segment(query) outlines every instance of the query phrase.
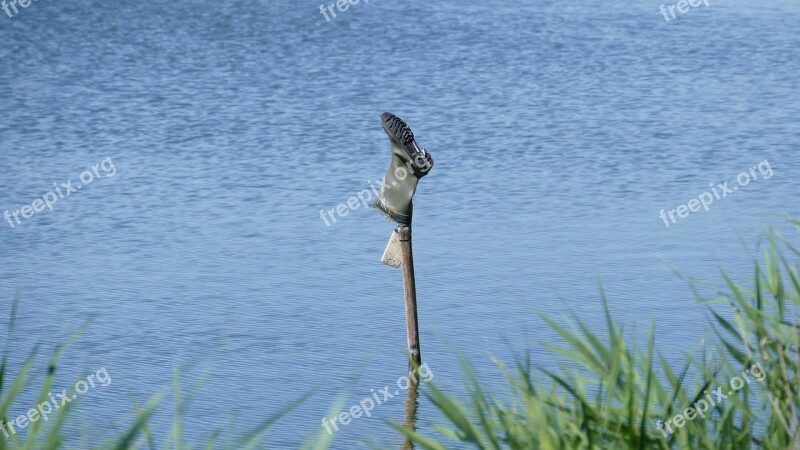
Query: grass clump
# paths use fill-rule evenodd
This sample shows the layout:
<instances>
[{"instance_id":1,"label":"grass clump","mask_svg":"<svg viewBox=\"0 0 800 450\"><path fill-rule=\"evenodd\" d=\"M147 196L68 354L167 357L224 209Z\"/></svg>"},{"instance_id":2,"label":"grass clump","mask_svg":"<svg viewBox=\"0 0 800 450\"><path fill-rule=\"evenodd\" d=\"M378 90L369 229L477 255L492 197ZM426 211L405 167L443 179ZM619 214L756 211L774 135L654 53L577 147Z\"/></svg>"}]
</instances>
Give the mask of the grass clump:
<instances>
[{"instance_id":1,"label":"grass clump","mask_svg":"<svg viewBox=\"0 0 800 450\"><path fill-rule=\"evenodd\" d=\"M399 426L395 427L423 449L436 450L467 446L478 449L710 449L800 449L798 370L800 366L800 331L796 314L800 301L797 258L800 251L775 233L770 234L762 262L756 261L753 278L746 283L736 282L723 271L724 287L712 302L728 304L728 311L711 311L710 321L714 334L710 349L716 358L687 359L680 366L673 366L656 347L655 332L651 326L644 348L629 345L621 326L612 319L601 287L601 297L605 308L606 330L602 338L579 319L567 327L548 317L542 317L565 343L548 348L567 358L572 369L554 372L535 366L530 357L518 358L510 367L498 361L512 391L512 400L503 400L487 391L466 363L468 401L462 402L431 385L427 395L447 422L434 428L439 434L434 438ZM700 415L703 400L708 408Z\"/></svg>"},{"instance_id":2,"label":"grass clump","mask_svg":"<svg viewBox=\"0 0 800 450\"><path fill-rule=\"evenodd\" d=\"M262 442L269 431L283 417L310 397L311 392L275 413L243 435L236 437L223 437L218 431L203 437L203 442L198 443L186 436L183 423L192 400L199 394L201 381L185 388L182 384L180 371L175 368L172 386L164 387L142 405L134 403L131 408L134 417L126 428L112 436L90 437L102 442L96 444L82 441L79 436L71 435L67 429L73 417L74 401L50 410L48 420L42 420L42 416L36 416L22 428L13 425L20 415L10 416L12 407L26 409L17 412L26 413L31 405L35 407L52 400L48 400L63 352L80 336L80 332L63 344L57 344L49 357L43 379L38 380L32 379L32 371L42 349L38 344L27 357L12 380L9 375L9 356L20 296L15 296L12 306L8 332L0 365L0 422L0 450L51 450L79 448L83 450L121 450L146 449L173 450L210 449L251 450L264 447ZM158 409L164 406L164 400L169 394L174 399L171 412L173 422L169 429L162 432L163 438L157 440L155 431L150 424L151 419ZM308 438L302 450L326 450L331 442L331 437L318 433ZM21 399L21 394L37 390L35 403L26 407Z\"/></svg>"}]
</instances>

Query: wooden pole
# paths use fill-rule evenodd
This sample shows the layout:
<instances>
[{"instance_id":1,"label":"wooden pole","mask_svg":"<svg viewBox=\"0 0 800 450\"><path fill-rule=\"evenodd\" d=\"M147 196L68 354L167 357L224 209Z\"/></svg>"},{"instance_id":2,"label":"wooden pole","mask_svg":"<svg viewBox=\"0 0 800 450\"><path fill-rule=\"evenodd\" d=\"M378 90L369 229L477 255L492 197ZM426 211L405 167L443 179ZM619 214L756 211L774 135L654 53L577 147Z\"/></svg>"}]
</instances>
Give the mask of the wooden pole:
<instances>
[{"instance_id":1,"label":"wooden pole","mask_svg":"<svg viewBox=\"0 0 800 450\"><path fill-rule=\"evenodd\" d=\"M417 430L417 412L419 404L418 400L419 396L419 388L420 380L416 376L410 379L407 397L405 407L405 421L404 425L409 431L416 432ZM411 439L407 438L401 450L415 450L415 446Z\"/></svg>"},{"instance_id":2,"label":"wooden pole","mask_svg":"<svg viewBox=\"0 0 800 450\"><path fill-rule=\"evenodd\" d=\"M396 231L397 231L401 248L402 268L404 285L405 301L405 311L407 327L407 334L409 358L413 365L410 369L412 370L421 365L421 356L419 339L418 316L417 311L416 292L411 235L411 228L408 226L399 226Z\"/></svg>"}]
</instances>

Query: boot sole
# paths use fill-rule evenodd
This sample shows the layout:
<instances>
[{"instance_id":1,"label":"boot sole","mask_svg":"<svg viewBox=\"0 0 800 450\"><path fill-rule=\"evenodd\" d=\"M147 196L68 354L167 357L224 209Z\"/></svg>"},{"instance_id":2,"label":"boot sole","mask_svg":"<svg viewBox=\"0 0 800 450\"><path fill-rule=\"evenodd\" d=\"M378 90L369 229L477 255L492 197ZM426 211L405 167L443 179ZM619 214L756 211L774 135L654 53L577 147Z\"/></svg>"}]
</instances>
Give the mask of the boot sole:
<instances>
[{"instance_id":1,"label":"boot sole","mask_svg":"<svg viewBox=\"0 0 800 450\"><path fill-rule=\"evenodd\" d=\"M415 148L414 135L410 128L402 119L391 113L386 112L381 115L381 122L382 126L391 139L396 141L405 147L407 152L411 155L409 148Z\"/></svg>"}]
</instances>

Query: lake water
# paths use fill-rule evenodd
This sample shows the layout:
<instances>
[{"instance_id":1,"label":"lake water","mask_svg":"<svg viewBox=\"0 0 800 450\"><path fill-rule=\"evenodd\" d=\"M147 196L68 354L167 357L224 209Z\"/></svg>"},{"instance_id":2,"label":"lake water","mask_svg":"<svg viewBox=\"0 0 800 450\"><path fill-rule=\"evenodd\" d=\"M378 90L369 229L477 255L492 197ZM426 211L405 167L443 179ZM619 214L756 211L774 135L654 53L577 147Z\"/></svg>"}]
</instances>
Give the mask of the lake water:
<instances>
[{"instance_id":1,"label":"lake water","mask_svg":"<svg viewBox=\"0 0 800 450\"><path fill-rule=\"evenodd\" d=\"M437 162L415 197L414 243L423 357L440 385L460 393L459 355L467 356L491 385L502 379L489 357L511 358L511 349L531 349L541 367L558 365L542 344L556 341L536 311L561 319L574 313L602 332L602 310L596 280L602 280L614 315L643 340L647 325L656 323L658 349L677 360L709 334L707 307L698 305L687 282L672 271L699 279L713 293L722 266L736 277L749 277L757 241L771 224L786 231L785 215L799 215L800 3L786 0L714 2L694 8L667 23L658 3L621 1L464 3L451 0L358 3L327 23L316 2L236 1L224 2L37 1L11 19L0 10L0 211L19 209L109 157L115 175L98 170L90 184L30 218L0 224L0 317L5 325L16 290L22 298L18 329L12 342L14 370L37 341L49 348L89 319L88 331L66 354L55 387L69 387L75 378L105 366L114 383L86 394L78 411L89 429L109 432L131 422L131 396L142 400L173 380L173 365L197 364L184 383L208 373L203 389L187 415L187 434L198 442L214 430L239 435L308 391L316 394L277 426L266 441L273 448L297 448L304 435L321 430L321 419L342 392L349 407L406 373L401 272L378 262L393 226L363 206L327 227L319 214L347 201L385 173L390 147L378 119L387 110L406 119ZM382 420L403 421L403 399L395 399L341 429L334 448L350 449L359 440L394 445L398 439ZM659 216L697 197L754 166L759 179L668 226ZM424 398L419 411L422 430L437 417ZM166 431L172 419L168 407L155 417L155 428Z\"/></svg>"}]
</instances>

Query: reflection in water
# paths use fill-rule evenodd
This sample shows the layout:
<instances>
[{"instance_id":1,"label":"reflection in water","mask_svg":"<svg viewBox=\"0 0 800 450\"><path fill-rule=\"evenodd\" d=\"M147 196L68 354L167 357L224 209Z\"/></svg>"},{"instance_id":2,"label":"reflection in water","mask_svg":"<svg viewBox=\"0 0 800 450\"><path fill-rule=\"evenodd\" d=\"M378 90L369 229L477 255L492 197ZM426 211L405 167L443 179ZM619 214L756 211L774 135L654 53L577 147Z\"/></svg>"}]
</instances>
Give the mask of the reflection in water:
<instances>
[{"instance_id":1,"label":"reflection in water","mask_svg":"<svg viewBox=\"0 0 800 450\"><path fill-rule=\"evenodd\" d=\"M411 378L407 392L407 397L405 405L405 419L404 426L411 431L416 431L417 416L419 392L419 379L415 377L408 377ZM413 442L407 438L401 450L414 450L415 448Z\"/></svg>"}]
</instances>

